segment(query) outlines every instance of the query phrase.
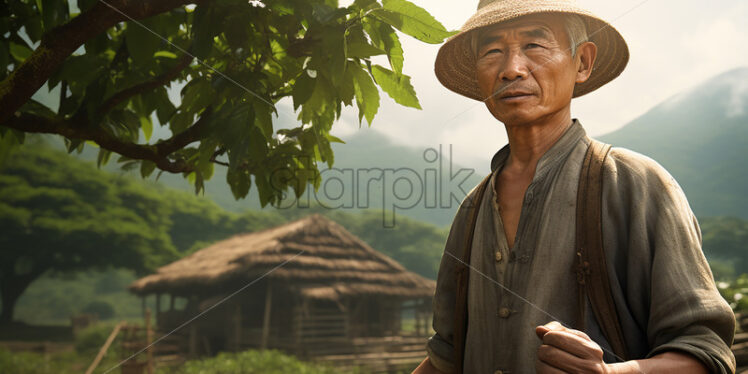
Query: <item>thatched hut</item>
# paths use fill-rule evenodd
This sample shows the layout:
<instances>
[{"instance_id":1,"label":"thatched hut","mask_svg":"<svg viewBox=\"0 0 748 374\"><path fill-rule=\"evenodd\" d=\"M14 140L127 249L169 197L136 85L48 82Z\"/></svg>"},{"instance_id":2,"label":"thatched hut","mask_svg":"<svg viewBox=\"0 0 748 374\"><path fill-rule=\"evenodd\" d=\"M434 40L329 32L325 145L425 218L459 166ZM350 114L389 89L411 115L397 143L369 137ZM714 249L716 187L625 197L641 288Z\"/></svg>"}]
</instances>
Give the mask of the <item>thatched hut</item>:
<instances>
[{"instance_id":1,"label":"thatched hut","mask_svg":"<svg viewBox=\"0 0 748 374\"><path fill-rule=\"evenodd\" d=\"M250 348L277 348L302 356L343 355L364 346L370 351L379 341L381 347L392 346L395 340L403 336L401 322L404 315L415 316L418 335L425 336L435 282L408 271L395 261L374 249L339 225L319 215L311 216L276 227L253 233L238 235L217 243L158 269L156 273L138 280L129 287L132 292L143 297L156 294L157 324L161 330L170 331L200 313L212 309L184 327L186 350L193 354L212 353L222 350L238 350ZM162 308L162 298L165 294L171 299L170 306Z\"/></svg>"}]
</instances>

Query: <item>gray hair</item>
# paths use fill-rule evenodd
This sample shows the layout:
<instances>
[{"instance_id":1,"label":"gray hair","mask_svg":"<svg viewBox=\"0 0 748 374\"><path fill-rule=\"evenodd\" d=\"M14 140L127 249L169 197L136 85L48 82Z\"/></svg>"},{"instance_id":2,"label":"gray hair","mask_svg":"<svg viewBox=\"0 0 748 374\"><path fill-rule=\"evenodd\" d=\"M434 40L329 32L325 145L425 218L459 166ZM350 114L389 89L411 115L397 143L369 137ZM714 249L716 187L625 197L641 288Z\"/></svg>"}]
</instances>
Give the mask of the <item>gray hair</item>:
<instances>
[{"instance_id":1,"label":"gray hair","mask_svg":"<svg viewBox=\"0 0 748 374\"><path fill-rule=\"evenodd\" d=\"M585 42L589 39L587 28L584 19L579 14L564 14L564 23L569 41L569 46L572 57L576 57L577 47ZM474 57L478 55L478 49L479 33L475 31L471 33L471 46Z\"/></svg>"}]
</instances>

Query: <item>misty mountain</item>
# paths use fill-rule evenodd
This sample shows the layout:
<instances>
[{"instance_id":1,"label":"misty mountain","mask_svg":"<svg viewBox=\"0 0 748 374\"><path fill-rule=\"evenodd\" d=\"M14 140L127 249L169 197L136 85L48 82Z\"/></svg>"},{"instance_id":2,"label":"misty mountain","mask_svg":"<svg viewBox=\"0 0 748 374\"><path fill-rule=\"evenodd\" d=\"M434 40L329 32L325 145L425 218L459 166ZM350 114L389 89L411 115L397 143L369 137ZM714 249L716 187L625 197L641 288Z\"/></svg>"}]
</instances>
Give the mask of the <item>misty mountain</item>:
<instances>
[{"instance_id":1,"label":"misty mountain","mask_svg":"<svg viewBox=\"0 0 748 374\"><path fill-rule=\"evenodd\" d=\"M746 165L748 161L748 68L740 68L723 73L687 91L670 98L618 130L600 137L601 141L633 150L655 159L673 175L685 192L692 208L697 216L734 216L748 219L748 176Z\"/></svg>"}]
</instances>

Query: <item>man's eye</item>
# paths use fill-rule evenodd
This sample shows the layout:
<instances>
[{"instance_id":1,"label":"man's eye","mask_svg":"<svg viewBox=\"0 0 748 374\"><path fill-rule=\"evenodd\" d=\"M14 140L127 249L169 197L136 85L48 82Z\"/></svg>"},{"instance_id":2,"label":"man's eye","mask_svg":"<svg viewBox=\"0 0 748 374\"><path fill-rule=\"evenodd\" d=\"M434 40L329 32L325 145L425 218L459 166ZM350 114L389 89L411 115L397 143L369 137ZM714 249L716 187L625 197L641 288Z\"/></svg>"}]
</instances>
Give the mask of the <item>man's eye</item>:
<instances>
[{"instance_id":1,"label":"man's eye","mask_svg":"<svg viewBox=\"0 0 748 374\"><path fill-rule=\"evenodd\" d=\"M528 43L526 46L526 48L537 48L542 47L541 45L534 43Z\"/></svg>"},{"instance_id":2,"label":"man's eye","mask_svg":"<svg viewBox=\"0 0 748 374\"><path fill-rule=\"evenodd\" d=\"M492 48L494 49L490 49L485 52L486 55L494 53L499 53L503 52L501 50L497 48Z\"/></svg>"}]
</instances>

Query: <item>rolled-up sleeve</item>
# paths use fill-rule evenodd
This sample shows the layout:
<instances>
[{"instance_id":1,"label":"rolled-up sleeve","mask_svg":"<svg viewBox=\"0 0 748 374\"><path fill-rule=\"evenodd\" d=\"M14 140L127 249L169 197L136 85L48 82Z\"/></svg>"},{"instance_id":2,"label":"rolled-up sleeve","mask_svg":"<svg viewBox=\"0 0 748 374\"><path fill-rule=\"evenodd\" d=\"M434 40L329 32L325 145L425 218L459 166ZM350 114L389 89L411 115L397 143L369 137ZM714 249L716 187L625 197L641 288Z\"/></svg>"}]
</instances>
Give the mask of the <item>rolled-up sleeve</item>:
<instances>
[{"instance_id":1,"label":"rolled-up sleeve","mask_svg":"<svg viewBox=\"0 0 748 374\"><path fill-rule=\"evenodd\" d=\"M711 373L734 373L736 364L734 356L730 349L735 331L735 316L726 301L720 295L715 285L711 271L701 249L701 237L698 222L691 212L680 188L671 180L673 184L667 187L675 192L667 198L672 198L673 210L661 207L656 227L659 234L653 238L655 249L653 255L650 315L647 335L652 349L648 357L670 350L679 350L693 355L706 365Z\"/></svg>"},{"instance_id":2,"label":"rolled-up sleeve","mask_svg":"<svg viewBox=\"0 0 748 374\"><path fill-rule=\"evenodd\" d=\"M441 371L447 373L455 372L455 363L453 340L455 298L456 294L456 270L458 263L455 258L461 258L461 254L467 222L467 217L471 211L471 203L475 190L472 190L460 206L454 219L445 246L445 252L442 256L438 273L435 293L433 301L433 329L436 333L427 341L427 354L432 365Z\"/></svg>"},{"instance_id":3,"label":"rolled-up sleeve","mask_svg":"<svg viewBox=\"0 0 748 374\"><path fill-rule=\"evenodd\" d=\"M645 298L649 306L640 310L648 313L639 320L646 321L646 337L649 349L648 358L664 352L676 350L690 354L704 363L711 373L735 373L735 356L730 349L735 334L735 317L727 302L722 298L717 289L708 263L703 253L700 228L683 191L673 177L657 163L640 155L624 157L626 152L618 151L613 156L629 160L617 164L617 176L621 179L628 179L626 194L630 200L628 231L629 266L628 280L637 279L642 288L630 291L638 300L629 299L634 304Z\"/></svg>"}]
</instances>

